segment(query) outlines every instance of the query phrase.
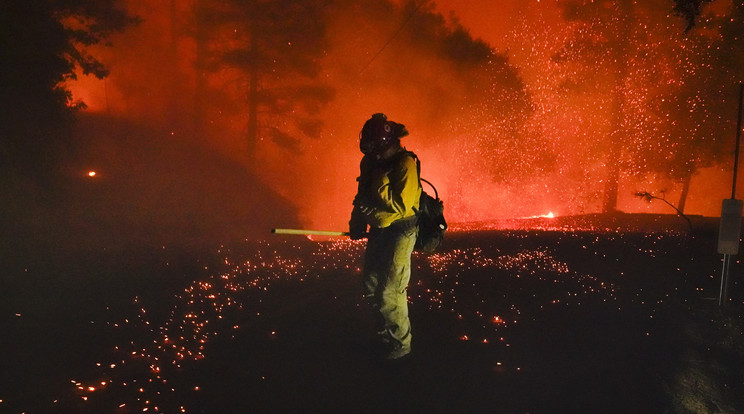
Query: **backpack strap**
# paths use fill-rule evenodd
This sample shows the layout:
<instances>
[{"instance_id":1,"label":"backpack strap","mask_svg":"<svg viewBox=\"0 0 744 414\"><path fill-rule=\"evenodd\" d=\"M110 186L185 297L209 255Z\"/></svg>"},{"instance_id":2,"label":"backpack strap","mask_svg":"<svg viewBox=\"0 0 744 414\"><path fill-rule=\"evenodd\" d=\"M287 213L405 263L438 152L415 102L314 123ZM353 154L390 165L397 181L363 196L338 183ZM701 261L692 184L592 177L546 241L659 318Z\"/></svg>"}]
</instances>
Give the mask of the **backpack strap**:
<instances>
[{"instance_id":1,"label":"backpack strap","mask_svg":"<svg viewBox=\"0 0 744 414\"><path fill-rule=\"evenodd\" d=\"M420 170L421 169L420 165L420 161L416 154L414 152L406 150L405 149L402 153L411 157L416 161L417 171L418 175L420 180Z\"/></svg>"},{"instance_id":2,"label":"backpack strap","mask_svg":"<svg viewBox=\"0 0 744 414\"><path fill-rule=\"evenodd\" d=\"M432 188L435 193L435 199L438 200L439 200L438 193L437 189L435 187L432 183L427 180L420 177L419 176L421 182L422 181L426 183Z\"/></svg>"},{"instance_id":3,"label":"backpack strap","mask_svg":"<svg viewBox=\"0 0 744 414\"><path fill-rule=\"evenodd\" d=\"M439 200L438 194L437 190L433 184L427 180L421 177L421 167L420 160L414 152L408 150L404 150L401 154L407 155L411 157L416 161L417 171L419 179L419 185L423 188L421 183L424 182L428 184L433 190L435 194L435 200Z\"/></svg>"}]
</instances>

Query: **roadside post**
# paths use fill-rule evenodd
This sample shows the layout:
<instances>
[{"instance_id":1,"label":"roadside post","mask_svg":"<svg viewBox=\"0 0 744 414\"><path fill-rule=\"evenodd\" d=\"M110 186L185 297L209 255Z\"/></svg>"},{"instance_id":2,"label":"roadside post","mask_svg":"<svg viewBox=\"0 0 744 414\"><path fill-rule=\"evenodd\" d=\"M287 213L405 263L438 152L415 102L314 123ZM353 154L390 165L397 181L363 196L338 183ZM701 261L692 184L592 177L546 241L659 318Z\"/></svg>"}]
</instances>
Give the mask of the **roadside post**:
<instances>
[{"instance_id":1,"label":"roadside post","mask_svg":"<svg viewBox=\"0 0 744 414\"><path fill-rule=\"evenodd\" d=\"M728 283L731 257L738 254L742 213L742 200L732 199L723 199L719 232L718 247L718 253L723 255L723 267L721 277L721 283L719 295L719 306L723 306L728 299Z\"/></svg>"},{"instance_id":2,"label":"roadside post","mask_svg":"<svg viewBox=\"0 0 744 414\"><path fill-rule=\"evenodd\" d=\"M723 263L719 296L719 306L724 306L728 300L728 294L729 276L731 257L737 255L739 251L742 214L742 201L735 198L738 168L739 150L742 124L742 103L744 100L744 82L740 82L740 89L738 107L738 115L734 156L733 180L731 198L723 200L722 205L719 233L718 246L718 253L723 255Z\"/></svg>"}]
</instances>

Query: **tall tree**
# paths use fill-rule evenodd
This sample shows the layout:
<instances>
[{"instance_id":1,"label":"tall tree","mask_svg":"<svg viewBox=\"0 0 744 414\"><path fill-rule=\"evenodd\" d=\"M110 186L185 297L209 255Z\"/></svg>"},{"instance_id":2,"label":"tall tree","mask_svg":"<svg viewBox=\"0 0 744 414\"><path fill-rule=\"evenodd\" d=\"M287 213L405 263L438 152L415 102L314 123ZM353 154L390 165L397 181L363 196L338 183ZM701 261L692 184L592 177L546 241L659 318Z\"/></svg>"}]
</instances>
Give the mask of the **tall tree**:
<instances>
[{"instance_id":1,"label":"tall tree","mask_svg":"<svg viewBox=\"0 0 744 414\"><path fill-rule=\"evenodd\" d=\"M207 64L213 71L224 70L234 73L238 93L245 97L247 113L246 138L249 158L253 159L259 142L267 138L280 146L290 150L300 150L300 136L317 137L320 132L321 123L317 116L321 105L331 99L333 90L317 80L320 70L319 58L323 55L326 44L324 33L326 0L305 0L301 1L281 0L223 0L219 2L210 2L209 7L201 1L197 2L197 17L202 28L201 36L197 41L199 47L206 50Z\"/></svg>"},{"instance_id":2,"label":"tall tree","mask_svg":"<svg viewBox=\"0 0 744 414\"><path fill-rule=\"evenodd\" d=\"M0 50L4 51L0 71L0 86L3 92L0 99L0 162L1 168L32 176L46 176L55 166L58 153L64 149L66 142L65 129L74 111L85 104L80 102L72 102L72 96L62 83L66 80L74 79L77 71L102 78L108 74L106 68L85 50L89 46L104 42L113 34L136 22L115 0L81 0L47 1L8 0L0 3Z\"/></svg>"},{"instance_id":3,"label":"tall tree","mask_svg":"<svg viewBox=\"0 0 744 414\"><path fill-rule=\"evenodd\" d=\"M744 1L736 0L725 10L706 13L703 5L709 1L680 1L676 9L688 21L685 37L678 35L680 43L684 45L684 52L676 62L676 69L680 74L676 88L668 94L660 96L659 112L670 121L669 135L677 147L673 155L676 167L669 168L683 183L683 197L689 187L690 178L695 171L701 168L729 162L735 134L736 112L738 104L738 83L744 81L744 56L741 52L744 48ZM680 211L684 209L685 199L681 198L679 204Z\"/></svg>"},{"instance_id":4,"label":"tall tree","mask_svg":"<svg viewBox=\"0 0 744 414\"><path fill-rule=\"evenodd\" d=\"M578 16L576 35L555 57L561 63L573 62L577 69L566 83L576 91L586 92L587 83L596 85L607 79L622 80L612 91L610 145L606 148L608 173L605 185L604 211L611 211L617 199L617 172L638 178L654 174L662 180L670 179L682 185L678 208L684 212L692 175L699 169L717 164L726 152L727 137L733 136L731 121L736 81L742 77L741 41L744 37L742 21L742 1L734 1L728 13L713 13L702 7L707 1L688 2L678 1L675 11L688 21L687 32L684 38L678 20L666 18L671 3L665 1L606 0L590 2L573 1L565 3L567 17Z\"/></svg>"},{"instance_id":5,"label":"tall tree","mask_svg":"<svg viewBox=\"0 0 744 414\"><path fill-rule=\"evenodd\" d=\"M714 139L701 140L701 136L709 136L710 120L701 119L697 116L705 111L707 103L700 101L699 82L694 79L700 76L700 68L705 65L704 49L680 38L679 19L669 18L670 3L666 1L603 0L591 2L571 1L566 4L567 17L577 16L576 36L555 56L560 63L573 62L577 69L566 82L577 90L587 89L587 82L591 85L609 84L609 142L604 151L607 171L603 211L613 211L617 202L617 190L620 176L643 178L653 174L662 179L670 179L682 183L682 208L689 189L690 178L697 168L711 164L719 150L715 148ZM588 92L603 96L590 88Z\"/></svg>"},{"instance_id":6,"label":"tall tree","mask_svg":"<svg viewBox=\"0 0 744 414\"><path fill-rule=\"evenodd\" d=\"M625 116L626 94L629 69L629 62L632 58L633 12L634 4L633 0L600 0L596 1L568 0L563 3L565 19L575 24L575 36L554 55L554 62L575 65L576 69L564 82L564 86L579 93L586 92L609 96L609 102L602 104L609 107L609 132L607 138L596 140L605 147L604 160L606 170L603 211L610 212L616 209L618 193L618 187L622 158L623 141L627 135L626 131L627 121Z\"/></svg>"}]
</instances>

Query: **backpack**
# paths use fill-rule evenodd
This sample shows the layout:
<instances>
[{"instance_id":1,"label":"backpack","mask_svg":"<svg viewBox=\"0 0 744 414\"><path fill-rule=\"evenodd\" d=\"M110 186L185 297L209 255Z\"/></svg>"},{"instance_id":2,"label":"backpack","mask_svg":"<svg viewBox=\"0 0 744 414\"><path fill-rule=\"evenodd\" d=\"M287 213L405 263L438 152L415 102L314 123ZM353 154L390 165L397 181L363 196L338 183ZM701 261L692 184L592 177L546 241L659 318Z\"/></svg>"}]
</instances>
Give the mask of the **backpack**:
<instances>
[{"instance_id":1,"label":"backpack","mask_svg":"<svg viewBox=\"0 0 744 414\"><path fill-rule=\"evenodd\" d=\"M419 176L419 181L427 183L433 189L435 196L433 197L427 193L422 188L417 215L418 236L414 248L415 250L427 253L432 253L439 247L443 240L447 225L444 215L444 209L443 202L439 197L436 189L432 183L420 177L420 162L418 158L414 153L407 151L407 153L415 159Z\"/></svg>"}]
</instances>

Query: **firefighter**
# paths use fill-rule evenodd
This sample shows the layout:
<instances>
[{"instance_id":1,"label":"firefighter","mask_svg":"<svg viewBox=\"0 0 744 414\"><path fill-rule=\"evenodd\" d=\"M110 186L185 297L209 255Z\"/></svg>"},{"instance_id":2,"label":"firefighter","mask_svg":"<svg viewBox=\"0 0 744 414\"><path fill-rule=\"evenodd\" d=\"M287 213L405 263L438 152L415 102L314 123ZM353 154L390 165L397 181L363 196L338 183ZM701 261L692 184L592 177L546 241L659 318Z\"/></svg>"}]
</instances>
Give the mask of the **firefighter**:
<instances>
[{"instance_id":1,"label":"firefighter","mask_svg":"<svg viewBox=\"0 0 744 414\"><path fill-rule=\"evenodd\" d=\"M396 360L411 353L411 326L408 313L407 290L411 272L411 256L417 237L417 213L421 189L416 160L400 145L400 139L408 134L405 126L388 120L384 114L378 112L365 122L360 135L360 150L364 155L361 162L357 193L354 199L349 227L352 239L368 238L364 259L363 276L363 292L376 315L377 323L377 341L381 345L386 359Z\"/></svg>"}]
</instances>

